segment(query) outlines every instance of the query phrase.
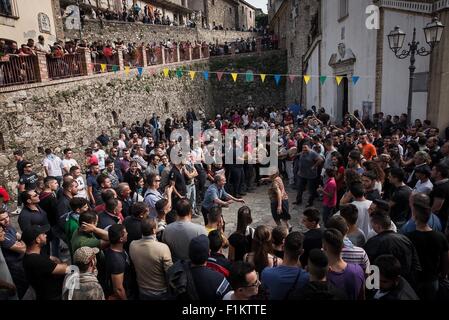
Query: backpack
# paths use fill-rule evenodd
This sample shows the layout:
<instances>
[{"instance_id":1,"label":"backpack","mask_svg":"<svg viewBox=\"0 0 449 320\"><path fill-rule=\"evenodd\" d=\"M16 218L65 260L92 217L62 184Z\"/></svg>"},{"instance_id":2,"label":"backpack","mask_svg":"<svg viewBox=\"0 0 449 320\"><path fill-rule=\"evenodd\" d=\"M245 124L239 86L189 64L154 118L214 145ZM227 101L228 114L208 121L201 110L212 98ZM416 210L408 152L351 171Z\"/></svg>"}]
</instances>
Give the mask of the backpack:
<instances>
[{"instance_id":1,"label":"backpack","mask_svg":"<svg viewBox=\"0 0 449 320\"><path fill-rule=\"evenodd\" d=\"M169 295L172 300L199 300L194 281L191 273L190 266L188 262L184 260L179 260L172 265L167 271L166 278L167 276L168 290Z\"/></svg>"}]
</instances>

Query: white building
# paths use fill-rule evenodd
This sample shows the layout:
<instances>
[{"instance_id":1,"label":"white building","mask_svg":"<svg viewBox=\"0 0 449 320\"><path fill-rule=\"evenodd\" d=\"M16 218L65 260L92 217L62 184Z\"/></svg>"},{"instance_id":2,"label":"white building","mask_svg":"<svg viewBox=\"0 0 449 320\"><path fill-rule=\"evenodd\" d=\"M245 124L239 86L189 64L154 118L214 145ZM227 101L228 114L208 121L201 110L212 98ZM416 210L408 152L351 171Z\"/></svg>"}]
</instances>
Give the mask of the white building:
<instances>
[{"instance_id":1,"label":"white building","mask_svg":"<svg viewBox=\"0 0 449 320\"><path fill-rule=\"evenodd\" d=\"M312 105L321 106L336 120L341 120L346 111L351 113L355 110L370 115L381 111L386 114L397 115L407 112L410 58L402 60L395 57L394 53L390 50L387 37L397 24L407 35L403 49L408 49L407 43L411 41L414 27L416 29L417 39L423 47L429 48L425 40L423 28L430 22L436 6L430 3L420 3L409 1L383 0L378 1L366 0L321 0L320 19L320 27L321 31L310 47L304 58L306 68L304 73L313 76L305 89L306 105L309 109ZM412 119L426 119L428 115L427 109L428 101L428 79L430 57L416 56L415 82L413 91ZM375 3L380 10L366 13L367 8ZM377 24L378 29L367 27L366 22L372 23ZM327 80L321 85L319 75L327 76ZM351 82L353 76L361 77L355 85ZM336 76L344 77L339 86L336 82Z\"/></svg>"}]
</instances>

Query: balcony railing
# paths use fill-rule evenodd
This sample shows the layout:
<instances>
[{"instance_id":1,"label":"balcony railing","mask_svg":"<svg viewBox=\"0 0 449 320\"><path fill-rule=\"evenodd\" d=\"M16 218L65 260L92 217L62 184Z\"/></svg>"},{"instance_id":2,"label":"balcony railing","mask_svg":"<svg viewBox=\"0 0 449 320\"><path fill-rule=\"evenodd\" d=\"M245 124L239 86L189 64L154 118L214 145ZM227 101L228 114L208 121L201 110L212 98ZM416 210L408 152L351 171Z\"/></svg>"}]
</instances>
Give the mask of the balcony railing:
<instances>
[{"instance_id":1,"label":"balcony railing","mask_svg":"<svg viewBox=\"0 0 449 320\"><path fill-rule=\"evenodd\" d=\"M43 52L38 52L34 55L6 55L0 56L0 89L11 86L42 82L46 82L76 77L93 75L101 73L122 71L127 67L133 68L193 61L210 57L210 46L204 43L191 45L190 44L174 45L169 48L162 46L140 47L134 52L130 54L121 50L114 51L112 56L108 57L91 51L87 48L78 48L77 52L73 54L66 54L60 57L55 57L51 55L47 55ZM236 50L237 44L230 44L229 54L233 55L240 52ZM259 38L254 51L259 52L265 49ZM8 88L6 91L13 90ZM217 52L213 52L215 56Z\"/></svg>"},{"instance_id":2,"label":"balcony railing","mask_svg":"<svg viewBox=\"0 0 449 320\"><path fill-rule=\"evenodd\" d=\"M1 58L0 63L0 87L24 84L37 82L39 79L37 70L38 68L37 57L33 55L27 56L12 55L8 55Z\"/></svg>"}]
</instances>

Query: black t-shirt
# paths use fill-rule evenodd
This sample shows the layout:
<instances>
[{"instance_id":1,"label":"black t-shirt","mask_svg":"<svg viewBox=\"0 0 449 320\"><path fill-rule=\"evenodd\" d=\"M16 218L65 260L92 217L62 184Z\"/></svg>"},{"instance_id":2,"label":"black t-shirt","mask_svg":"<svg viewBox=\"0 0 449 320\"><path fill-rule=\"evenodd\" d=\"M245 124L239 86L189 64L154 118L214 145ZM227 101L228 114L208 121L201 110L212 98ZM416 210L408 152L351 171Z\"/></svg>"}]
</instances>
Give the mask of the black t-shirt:
<instances>
[{"instance_id":1,"label":"black t-shirt","mask_svg":"<svg viewBox=\"0 0 449 320\"><path fill-rule=\"evenodd\" d=\"M113 292L112 275L124 274L123 285L128 297L129 295L129 280L130 264L130 260L128 254L124 250L120 252L112 250L113 249L109 248L105 251L106 265L107 287L105 293L106 296L110 296Z\"/></svg>"},{"instance_id":2,"label":"black t-shirt","mask_svg":"<svg viewBox=\"0 0 449 320\"><path fill-rule=\"evenodd\" d=\"M23 174L24 176L24 166L25 160L19 160L18 162L17 160L16 167L20 178Z\"/></svg>"},{"instance_id":3,"label":"black t-shirt","mask_svg":"<svg viewBox=\"0 0 449 320\"><path fill-rule=\"evenodd\" d=\"M308 231L304 234L304 238L303 247L304 252L300 257L300 261L302 266L304 267L307 265L308 261L308 256L310 251L315 248L320 249L322 248L322 239L324 230L320 228L318 229L313 229Z\"/></svg>"},{"instance_id":4,"label":"black t-shirt","mask_svg":"<svg viewBox=\"0 0 449 320\"><path fill-rule=\"evenodd\" d=\"M391 218L395 224L399 224L400 225L404 223L408 220L410 213L409 200L412 189L405 185L394 189L391 199L395 204L391 208L391 213L390 211Z\"/></svg>"},{"instance_id":5,"label":"black t-shirt","mask_svg":"<svg viewBox=\"0 0 449 320\"><path fill-rule=\"evenodd\" d=\"M138 240L142 238L141 221L141 220L132 216L128 216L124 221L123 223L128 233L127 242L125 245L125 250L129 252L129 246L132 240Z\"/></svg>"},{"instance_id":6,"label":"black t-shirt","mask_svg":"<svg viewBox=\"0 0 449 320\"><path fill-rule=\"evenodd\" d=\"M169 174L169 178L171 181L175 181L175 187L178 192L181 196L186 196L187 192L185 177L184 176L175 165L174 165Z\"/></svg>"},{"instance_id":7,"label":"black t-shirt","mask_svg":"<svg viewBox=\"0 0 449 320\"><path fill-rule=\"evenodd\" d=\"M251 252L251 239L249 235L247 236L243 235L239 233L235 232L228 239L229 243L234 249L234 261L243 261L243 258L245 254Z\"/></svg>"},{"instance_id":8,"label":"black t-shirt","mask_svg":"<svg viewBox=\"0 0 449 320\"><path fill-rule=\"evenodd\" d=\"M372 189L374 190L367 191L365 195L365 198L368 200L373 201L381 198L379 191L376 189Z\"/></svg>"},{"instance_id":9,"label":"black t-shirt","mask_svg":"<svg viewBox=\"0 0 449 320\"><path fill-rule=\"evenodd\" d=\"M19 183L20 184L24 184L25 186L25 190L32 190L36 189L38 180L38 177L36 173L33 172L29 174L24 173L24 174L20 176Z\"/></svg>"},{"instance_id":10,"label":"black t-shirt","mask_svg":"<svg viewBox=\"0 0 449 320\"><path fill-rule=\"evenodd\" d=\"M273 250L273 254L277 257L281 259L284 259L284 251L278 250Z\"/></svg>"},{"instance_id":11,"label":"black t-shirt","mask_svg":"<svg viewBox=\"0 0 449 320\"><path fill-rule=\"evenodd\" d=\"M414 245L420 260L422 271L417 274L417 281L433 281L438 279L438 275L441 269L441 261L443 255L448 255L449 246L446 238L443 233L435 231L424 232L416 230L405 235L410 238L410 239Z\"/></svg>"},{"instance_id":12,"label":"black t-shirt","mask_svg":"<svg viewBox=\"0 0 449 320\"><path fill-rule=\"evenodd\" d=\"M317 300L321 301L326 300L348 300L345 292L337 288L329 282L313 281L309 281L304 287L299 290L297 290L290 296L289 300Z\"/></svg>"},{"instance_id":13,"label":"black t-shirt","mask_svg":"<svg viewBox=\"0 0 449 320\"><path fill-rule=\"evenodd\" d=\"M434 187L430 195L433 204L433 202L435 198L439 198L445 200L441 208L437 213L438 216L444 220L446 220L449 214L449 181L440 184L436 183L435 182Z\"/></svg>"},{"instance_id":14,"label":"black t-shirt","mask_svg":"<svg viewBox=\"0 0 449 320\"><path fill-rule=\"evenodd\" d=\"M37 300L61 300L62 288L64 277L51 274L58 265L48 258L50 257L39 254L25 254L23 260L23 264L27 279L35 291Z\"/></svg>"},{"instance_id":15,"label":"black t-shirt","mask_svg":"<svg viewBox=\"0 0 449 320\"><path fill-rule=\"evenodd\" d=\"M216 271L206 267L202 266L191 267L191 272L197 294L198 294L199 300L213 301L214 300L222 300L224 295L231 289L228 282L224 276L220 273Z\"/></svg>"}]
</instances>

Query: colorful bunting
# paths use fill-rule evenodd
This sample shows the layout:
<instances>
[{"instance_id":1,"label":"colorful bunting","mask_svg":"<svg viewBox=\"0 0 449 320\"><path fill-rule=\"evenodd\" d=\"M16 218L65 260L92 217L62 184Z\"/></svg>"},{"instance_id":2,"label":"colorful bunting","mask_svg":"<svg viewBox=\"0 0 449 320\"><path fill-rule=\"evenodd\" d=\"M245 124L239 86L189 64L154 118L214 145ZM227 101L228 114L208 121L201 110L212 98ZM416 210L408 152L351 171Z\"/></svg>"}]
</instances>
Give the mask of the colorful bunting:
<instances>
[{"instance_id":1,"label":"colorful bunting","mask_svg":"<svg viewBox=\"0 0 449 320\"><path fill-rule=\"evenodd\" d=\"M106 72L107 66L106 64L101 64L101 70L102 72Z\"/></svg>"},{"instance_id":2,"label":"colorful bunting","mask_svg":"<svg viewBox=\"0 0 449 320\"><path fill-rule=\"evenodd\" d=\"M309 75L304 75L304 81L306 85L308 84L311 78L311 76Z\"/></svg>"},{"instance_id":3,"label":"colorful bunting","mask_svg":"<svg viewBox=\"0 0 449 320\"><path fill-rule=\"evenodd\" d=\"M327 76L320 76L319 80L322 86L323 84L324 86L325 81L326 83Z\"/></svg>"},{"instance_id":4,"label":"colorful bunting","mask_svg":"<svg viewBox=\"0 0 449 320\"><path fill-rule=\"evenodd\" d=\"M266 76L266 74L260 74L260 76L262 83L264 83Z\"/></svg>"},{"instance_id":5,"label":"colorful bunting","mask_svg":"<svg viewBox=\"0 0 449 320\"><path fill-rule=\"evenodd\" d=\"M117 65L113 65L112 67L112 71L115 73L117 73L119 69L119 66Z\"/></svg>"},{"instance_id":6,"label":"colorful bunting","mask_svg":"<svg viewBox=\"0 0 449 320\"><path fill-rule=\"evenodd\" d=\"M360 78L359 76L353 76L352 79L353 84L356 85L356 84Z\"/></svg>"},{"instance_id":7,"label":"colorful bunting","mask_svg":"<svg viewBox=\"0 0 449 320\"><path fill-rule=\"evenodd\" d=\"M128 75L129 75L130 71L130 67L129 66L125 66L124 71L125 69L125 74Z\"/></svg>"},{"instance_id":8,"label":"colorful bunting","mask_svg":"<svg viewBox=\"0 0 449 320\"><path fill-rule=\"evenodd\" d=\"M236 73L231 73L232 78L234 82L236 82L238 74Z\"/></svg>"},{"instance_id":9,"label":"colorful bunting","mask_svg":"<svg viewBox=\"0 0 449 320\"><path fill-rule=\"evenodd\" d=\"M179 79L180 78L183 76L183 73L181 69L177 69L176 71L176 75Z\"/></svg>"},{"instance_id":10,"label":"colorful bunting","mask_svg":"<svg viewBox=\"0 0 449 320\"><path fill-rule=\"evenodd\" d=\"M254 81L254 75L252 71L250 70L246 72L246 82L250 82Z\"/></svg>"},{"instance_id":11,"label":"colorful bunting","mask_svg":"<svg viewBox=\"0 0 449 320\"><path fill-rule=\"evenodd\" d=\"M209 72L208 71L204 71L203 74L205 80L207 81L209 77Z\"/></svg>"},{"instance_id":12,"label":"colorful bunting","mask_svg":"<svg viewBox=\"0 0 449 320\"><path fill-rule=\"evenodd\" d=\"M290 75L288 76L291 84L292 83L293 83L296 77L296 75Z\"/></svg>"},{"instance_id":13,"label":"colorful bunting","mask_svg":"<svg viewBox=\"0 0 449 320\"><path fill-rule=\"evenodd\" d=\"M189 71L189 73L191 80L194 80L196 72L194 71Z\"/></svg>"},{"instance_id":14,"label":"colorful bunting","mask_svg":"<svg viewBox=\"0 0 449 320\"><path fill-rule=\"evenodd\" d=\"M169 73L169 69L168 68L164 68L163 71L165 77L168 77Z\"/></svg>"},{"instance_id":15,"label":"colorful bunting","mask_svg":"<svg viewBox=\"0 0 449 320\"><path fill-rule=\"evenodd\" d=\"M342 76L336 76L336 81L338 86L339 86L343 78Z\"/></svg>"},{"instance_id":16,"label":"colorful bunting","mask_svg":"<svg viewBox=\"0 0 449 320\"><path fill-rule=\"evenodd\" d=\"M156 70L154 69L149 69L149 73L150 75L154 75L156 72Z\"/></svg>"},{"instance_id":17,"label":"colorful bunting","mask_svg":"<svg viewBox=\"0 0 449 320\"><path fill-rule=\"evenodd\" d=\"M139 76L140 77L142 77L143 71L143 67L139 67L137 68Z\"/></svg>"},{"instance_id":18,"label":"colorful bunting","mask_svg":"<svg viewBox=\"0 0 449 320\"><path fill-rule=\"evenodd\" d=\"M276 74L275 76L274 74L274 80L275 78L276 85L280 85L279 84L281 77L281 75L280 74Z\"/></svg>"},{"instance_id":19,"label":"colorful bunting","mask_svg":"<svg viewBox=\"0 0 449 320\"><path fill-rule=\"evenodd\" d=\"M217 72L217 77L218 81L221 81L223 74L223 72Z\"/></svg>"}]
</instances>

